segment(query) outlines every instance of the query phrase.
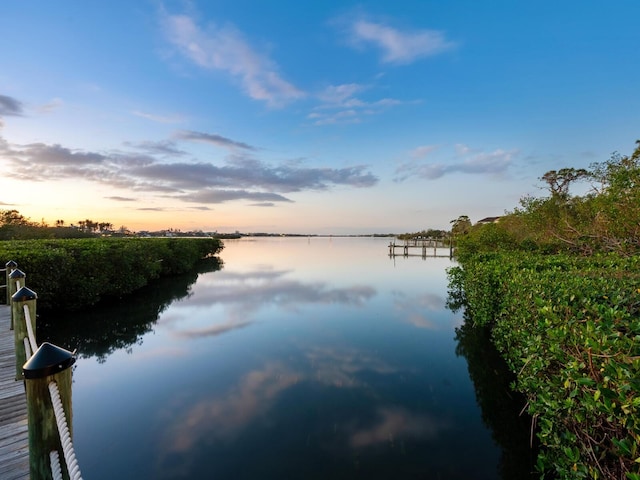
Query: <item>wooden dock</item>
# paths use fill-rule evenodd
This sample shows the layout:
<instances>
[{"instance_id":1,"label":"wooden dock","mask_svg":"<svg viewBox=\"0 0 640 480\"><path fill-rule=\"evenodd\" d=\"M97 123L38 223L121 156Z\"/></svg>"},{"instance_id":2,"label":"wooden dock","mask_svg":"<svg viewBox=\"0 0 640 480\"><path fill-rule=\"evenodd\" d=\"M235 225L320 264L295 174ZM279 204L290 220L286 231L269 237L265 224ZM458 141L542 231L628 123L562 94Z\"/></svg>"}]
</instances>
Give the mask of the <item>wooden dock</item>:
<instances>
[{"instance_id":1,"label":"wooden dock","mask_svg":"<svg viewBox=\"0 0 640 480\"><path fill-rule=\"evenodd\" d=\"M389 256L394 257L401 254L396 253L396 249L401 250L402 252L401 256L419 256L423 258L447 257L452 259L453 255L453 248L451 244L447 245L442 241L429 239L425 240L416 240L406 241L400 245L393 242L389 244Z\"/></svg>"},{"instance_id":2,"label":"wooden dock","mask_svg":"<svg viewBox=\"0 0 640 480\"><path fill-rule=\"evenodd\" d=\"M0 305L0 478L4 480L29 479L28 427L26 398L24 382L15 380L15 354L14 335L10 328L10 320L11 314L10 307L6 305Z\"/></svg>"}]
</instances>

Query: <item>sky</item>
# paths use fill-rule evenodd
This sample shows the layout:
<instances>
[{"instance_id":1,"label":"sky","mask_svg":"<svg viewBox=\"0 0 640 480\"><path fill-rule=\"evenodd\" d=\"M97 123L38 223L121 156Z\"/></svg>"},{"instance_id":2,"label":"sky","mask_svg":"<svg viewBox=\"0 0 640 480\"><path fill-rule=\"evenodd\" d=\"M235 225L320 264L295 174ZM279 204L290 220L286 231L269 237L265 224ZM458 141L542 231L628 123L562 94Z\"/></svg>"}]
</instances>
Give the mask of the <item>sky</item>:
<instances>
[{"instance_id":1,"label":"sky","mask_svg":"<svg viewBox=\"0 0 640 480\"><path fill-rule=\"evenodd\" d=\"M27 2L3 2L0 21L0 210L14 209L34 221L75 223L86 218L137 231L165 229L318 234L398 233L450 228L450 221L465 214L475 221L514 209L524 195L545 196L540 177L549 170L566 167L585 168L616 153L631 154L640 135L640 2L633 0L506 1L442 0L367 1L217 0L204 1L112 0L105 2L31 0Z\"/></svg>"}]
</instances>

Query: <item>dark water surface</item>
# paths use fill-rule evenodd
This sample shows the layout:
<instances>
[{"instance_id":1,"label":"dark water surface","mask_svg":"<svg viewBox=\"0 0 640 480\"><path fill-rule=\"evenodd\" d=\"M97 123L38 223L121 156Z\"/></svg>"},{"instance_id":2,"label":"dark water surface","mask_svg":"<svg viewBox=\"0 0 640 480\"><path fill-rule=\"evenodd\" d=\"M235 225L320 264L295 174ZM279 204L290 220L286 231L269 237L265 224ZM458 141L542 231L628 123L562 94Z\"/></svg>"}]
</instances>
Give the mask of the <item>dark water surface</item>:
<instances>
[{"instance_id":1,"label":"dark water surface","mask_svg":"<svg viewBox=\"0 0 640 480\"><path fill-rule=\"evenodd\" d=\"M210 262L191 275L165 280L123 302L80 314L41 319L40 338L68 348L78 348L79 359L73 371L74 443L84 478L93 479L516 479L525 478L530 466L527 422L516 415L522 404L512 400L488 342L475 333L461 328L462 316L446 309L446 268L451 265L449 258L388 257L387 238L266 238L225 241L222 270Z\"/></svg>"}]
</instances>

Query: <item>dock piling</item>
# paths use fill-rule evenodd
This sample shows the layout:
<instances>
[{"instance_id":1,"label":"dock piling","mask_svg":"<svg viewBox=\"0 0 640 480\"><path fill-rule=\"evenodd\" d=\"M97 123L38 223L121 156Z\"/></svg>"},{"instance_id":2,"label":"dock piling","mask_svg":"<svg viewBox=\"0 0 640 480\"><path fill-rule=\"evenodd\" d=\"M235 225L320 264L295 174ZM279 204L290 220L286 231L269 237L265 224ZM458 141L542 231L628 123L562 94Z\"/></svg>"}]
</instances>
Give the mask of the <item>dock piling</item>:
<instances>
[{"instance_id":1,"label":"dock piling","mask_svg":"<svg viewBox=\"0 0 640 480\"><path fill-rule=\"evenodd\" d=\"M16 380L22 380L22 367L28 359L27 357L24 339L29 337L28 330L26 322L27 318L24 307L27 306L29 314L32 331L36 332L36 306L37 294L24 286L11 296L12 318L14 324L14 337L16 357Z\"/></svg>"},{"instance_id":2,"label":"dock piling","mask_svg":"<svg viewBox=\"0 0 640 480\"><path fill-rule=\"evenodd\" d=\"M61 439L66 434L69 438L69 443L72 421L71 411L72 371L71 367L75 362L75 357L73 353L45 341L23 367L27 397L27 406L29 429L30 470L32 479L43 479L51 477L50 455L52 451L63 452L63 444ZM59 432L56 414L51 392L50 383L56 384L66 421L67 432ZM70 476L66 464L62 464L62 477L69 480Z\"/></svg>"}]
</instances>

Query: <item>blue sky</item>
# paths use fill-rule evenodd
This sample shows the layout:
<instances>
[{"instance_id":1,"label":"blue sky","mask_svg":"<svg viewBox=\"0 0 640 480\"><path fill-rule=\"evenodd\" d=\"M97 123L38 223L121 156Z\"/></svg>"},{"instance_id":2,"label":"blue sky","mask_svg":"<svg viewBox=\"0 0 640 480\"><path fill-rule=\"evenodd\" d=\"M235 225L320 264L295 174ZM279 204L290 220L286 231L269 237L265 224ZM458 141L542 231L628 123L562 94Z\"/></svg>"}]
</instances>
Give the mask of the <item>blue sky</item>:
<instances>
[{"instance_id":1,"label":"blue sky","mask_svg":"<svg viewBox=\"0 0 640 480\"><path fill-rule=\"evenodd\" d=\"M596 1L367 1L168 1L53 2L37 1L5 3L0 21L0 111L0 209L14 208L34 220L75 222L88 218L138 230L168 228L255 232L346 233L400 232L449 227L450 220L464 214L475 220L513 209L524 194L543 195L538 178L551 168L582 167L608 158L612 152L630 153L640 135L640 35L636 23L640 15L640 1Z\"/></svg>"}]
</instances>

